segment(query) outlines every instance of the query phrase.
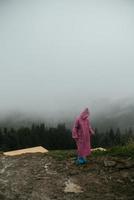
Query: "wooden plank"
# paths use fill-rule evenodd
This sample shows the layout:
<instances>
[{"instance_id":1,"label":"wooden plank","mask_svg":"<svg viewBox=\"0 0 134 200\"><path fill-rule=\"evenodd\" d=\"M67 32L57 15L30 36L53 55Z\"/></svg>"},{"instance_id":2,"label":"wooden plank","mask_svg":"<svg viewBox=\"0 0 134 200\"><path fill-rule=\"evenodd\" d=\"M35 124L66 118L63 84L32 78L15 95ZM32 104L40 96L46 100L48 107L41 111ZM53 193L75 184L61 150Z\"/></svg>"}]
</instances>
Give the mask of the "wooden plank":
<instances>
[{"instance_id":1,"label":"wooden plank","mask_svg":"<svg viewBox=\"0 0 134 200\"><path fill-rule=\"evenodd\" d=\"M41 146L38 146L36 147L29 148L17 150L5 152L3 154L7 156L12 156L19 155L27 153L46 153L49 151Z\"/></svg>"}]
</instances>

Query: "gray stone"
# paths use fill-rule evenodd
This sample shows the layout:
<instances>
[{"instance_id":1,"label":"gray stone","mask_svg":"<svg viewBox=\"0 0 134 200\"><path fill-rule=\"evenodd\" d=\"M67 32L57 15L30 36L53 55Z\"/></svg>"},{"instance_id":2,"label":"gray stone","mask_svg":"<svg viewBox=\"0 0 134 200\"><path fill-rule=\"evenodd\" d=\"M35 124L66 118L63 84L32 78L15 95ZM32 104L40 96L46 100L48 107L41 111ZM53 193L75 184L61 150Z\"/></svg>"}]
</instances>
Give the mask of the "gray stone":
<instances>
[{"instance_id":1,"label":"gray stone","mask_svg":"<svg viewBox=\"0 0 134 200\"><path fill-rule=\"evenodd\" d=\"M104 160L104 166L107 167L114 167L116 164L116 162L114 161Z\"/></svg>"}]
</instances>

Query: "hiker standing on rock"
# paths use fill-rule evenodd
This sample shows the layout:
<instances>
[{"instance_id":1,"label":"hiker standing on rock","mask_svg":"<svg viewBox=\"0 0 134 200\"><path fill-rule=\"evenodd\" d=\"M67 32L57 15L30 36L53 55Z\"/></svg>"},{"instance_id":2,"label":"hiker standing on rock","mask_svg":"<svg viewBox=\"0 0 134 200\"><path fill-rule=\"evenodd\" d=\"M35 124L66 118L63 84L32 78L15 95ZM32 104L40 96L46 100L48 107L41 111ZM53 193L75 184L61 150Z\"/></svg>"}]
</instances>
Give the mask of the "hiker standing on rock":
<instances>
[{"instance_id":1,"label":"hiker standing on rock","mask_svg":"<svg viewBox=\"0 0 134 200\"><path fill-rule=\"evenodd\" d=\"M87 107L80 115L80 116L77 117L72 130L72 137L75 141L77 146L77 151L78 157L76 163L77 164L83 164L87 162L86 157L87 156L91 154L91 142L90 138L92 137L90 136L94 134L93 128L92 130L89 117L89 111Z\"/></svg>"}]
</instances>

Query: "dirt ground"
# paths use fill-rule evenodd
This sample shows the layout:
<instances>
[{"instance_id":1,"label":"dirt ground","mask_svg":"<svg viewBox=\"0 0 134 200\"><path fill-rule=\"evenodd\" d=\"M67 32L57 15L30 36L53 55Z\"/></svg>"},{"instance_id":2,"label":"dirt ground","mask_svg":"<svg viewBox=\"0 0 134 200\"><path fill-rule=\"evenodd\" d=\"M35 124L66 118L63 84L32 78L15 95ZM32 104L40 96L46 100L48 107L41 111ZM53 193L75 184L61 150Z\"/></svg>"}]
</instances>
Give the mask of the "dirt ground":
<instances>
[{"instance_id":1,"label":"dirt ground","mask_svg":"<svg viewBox=\"0 0 134 200\"><path fill-rule=\"evenodd\" d=\"M76 166L74 163L74 157L68 156L64 159L58 159L50 154L35 153L37 154L26 154L18 156L9 157L1 154L0 157L0 200L65 200L85 200L89 199L94 200L134 200L134 160L130 158L115 158L103 156L96 157L90 156L88 164L81 166Z\"/></svg>"}]
</instances>

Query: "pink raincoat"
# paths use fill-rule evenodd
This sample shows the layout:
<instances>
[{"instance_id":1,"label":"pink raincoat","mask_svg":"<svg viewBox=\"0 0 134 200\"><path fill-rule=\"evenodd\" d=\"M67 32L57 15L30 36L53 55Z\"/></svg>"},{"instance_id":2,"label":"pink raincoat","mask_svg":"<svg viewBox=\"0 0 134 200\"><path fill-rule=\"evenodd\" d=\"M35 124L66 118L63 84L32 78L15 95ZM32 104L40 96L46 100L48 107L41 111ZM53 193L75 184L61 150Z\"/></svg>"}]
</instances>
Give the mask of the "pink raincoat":
<instances>
[{"instance_id":1,"label":"pink raincoat","mask_svg":"<svg viewBox=\"0 0 134 200\"><path fill-rule=\"evenodd\" d=\"M92 128L91 129L91 125L89 119L89 111L87 107L80 115L81 116L77 117L75 122L74 125L72 132L72 136L75 141L76 141L78 156L83 157L85 157L91 153L91 145L90 138L91 136L94 132Z\"/></svg>"}]
</instances>

